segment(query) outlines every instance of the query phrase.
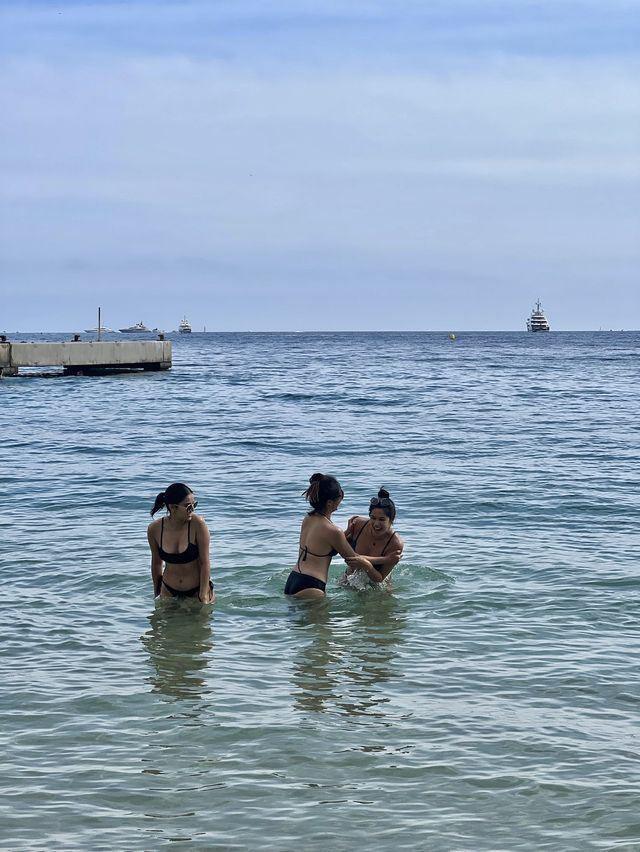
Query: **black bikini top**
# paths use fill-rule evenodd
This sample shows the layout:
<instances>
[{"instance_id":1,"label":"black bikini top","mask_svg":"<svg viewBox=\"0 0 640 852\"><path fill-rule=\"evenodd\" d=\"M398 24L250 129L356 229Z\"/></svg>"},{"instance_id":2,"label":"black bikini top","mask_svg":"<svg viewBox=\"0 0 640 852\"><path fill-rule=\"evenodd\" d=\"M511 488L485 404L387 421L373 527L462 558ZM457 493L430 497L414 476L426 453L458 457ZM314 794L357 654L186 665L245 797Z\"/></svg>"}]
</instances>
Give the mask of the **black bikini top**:
<instances>
[{"instance_id":1,"label":"black bikini top","mask_svg":"<svg viewBox=\"0 0 640 852\"><path fill-rule=\"evenodd\" d=\"M332 558L338 554L338 550L332 549L327 554L318 554L310 551L306 545L304 546L300 546L300 553L298 559L298 565L300 561L306 561L308 555L315 556L319 558ZM322 513L315 509L307 513L310 515L321 515Z\"/></svg>"},{"instance_id":2,"label":"black bikini top","mask_svg":"<svg viewBox=\"0 0 640 852\"><path fill-rule=\"evenodd\" d=\"M357 542L365 528L370 522L368 519L362 526L356 535L355 538L351 537L347 539L348 542L355 552ZM382 551L380 555L383 556L388 546L393 539L396 533L394 531L386 542Z\"/></svg>"},{"instance_id":3,"label":"black bikini top","mask_svg":"<svg viewBox=\"0 0 640 852\"><path fill-rule=\"evenodd\" d=\"M330 549L329 553L323 554L318 554L313 552L309 550L307 546L300 546L300 552L299 561L306 561L308 555L315 556L321 558L331 558L336 555L337 555L338 551L334 549Z\"/></svg>"},{"instance_id":4,"label":"black bikini top","mask_svg":"<svg viewBox=\"0 0 640 852\"><path fill-rule=\"evenodd\" d=\"M164 517L161 520L161 533L159 547L159 553L161 557L166 563L177 564L185 564L195 561L199 555L199 550L197 542L190 542L190 519L188 522L188 544L186 550L180 553L172 553L164 551L162 547L163 531Z\"/></svg>"}]
</instances>

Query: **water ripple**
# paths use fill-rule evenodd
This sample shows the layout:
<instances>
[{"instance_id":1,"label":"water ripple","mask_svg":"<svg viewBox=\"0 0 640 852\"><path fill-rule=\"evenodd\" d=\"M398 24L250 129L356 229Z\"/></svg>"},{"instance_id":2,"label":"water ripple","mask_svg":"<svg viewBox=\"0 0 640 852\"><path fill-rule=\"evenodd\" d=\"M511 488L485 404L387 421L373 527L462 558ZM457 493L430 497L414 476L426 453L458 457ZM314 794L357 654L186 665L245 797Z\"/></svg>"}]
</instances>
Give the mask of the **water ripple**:
<instances>
[{"instance_id":1,"label":"water ripple","mask_svg":"<svg viewBox=\"0 0 640 852\"><path fill-rule=\"evenodd\" d=\"M167 374L50 379L35 375L0 382L2 442L0 480L8 499L0 524L3 598L0 602L1 723L3 758L0 846L14 850L163 848L317 850L332 849L529 850L640 849L640 824L635 816L640 771L638 650L638 416L636 380L639 334L467 334L452 342L439 334L203 335L174 339L174 369ZM366 512L369 498L383 483L396 498L406 554L386 588L341 587L337 561L326 601L311 606L283 599L281 587L296 558L297 529L305 508L299 494L315 469L337 473L347 492L337 520ZM172 479L190 482L212 530L212 561L219 598L213 608L169 600L153 605L145 529L154 495Z\"/></svg>"}]
</instances>

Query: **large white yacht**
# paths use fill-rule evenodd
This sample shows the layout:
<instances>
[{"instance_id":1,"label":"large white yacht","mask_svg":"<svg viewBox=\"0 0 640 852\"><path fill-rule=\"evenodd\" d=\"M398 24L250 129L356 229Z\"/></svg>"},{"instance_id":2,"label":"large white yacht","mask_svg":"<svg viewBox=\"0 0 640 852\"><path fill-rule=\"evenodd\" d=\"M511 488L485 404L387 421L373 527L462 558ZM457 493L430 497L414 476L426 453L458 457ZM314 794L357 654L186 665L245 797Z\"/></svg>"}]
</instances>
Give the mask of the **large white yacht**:
<instances>
[{"instance_id":1,"label":"large white yacht","mask_svg":"<svg viewBox=\"0 0 640 852\"><path fill-rule=\"evenodd\" d=\"M535 307L527 321L527 331L532 332L537 332L541 331L546 332L550 331L550 326L542 308L540 301L538 300Z\"/></svg>"},{"instance_id":2,"label":"large white yacht","mask_svg":"<svg viewBox=\"0 0 640 852\"><path fill-rule=\"evenodd\" d=\"M118 330L122 333L151 333L151 330L147 327L146 327L142 321L140 321L132 326L124 328Z\"/></svg>"},{"instance_id":3,"label":"large white yacht","mask_svg":"<svg viewBox=\"0 0 640 852\"><path fill-rule=\"evenodd\" d=\"M179 333L191 333L192 329L191 325L185 315L181 321L180 321L178 329Z\"/></svg>"}]
</instances>

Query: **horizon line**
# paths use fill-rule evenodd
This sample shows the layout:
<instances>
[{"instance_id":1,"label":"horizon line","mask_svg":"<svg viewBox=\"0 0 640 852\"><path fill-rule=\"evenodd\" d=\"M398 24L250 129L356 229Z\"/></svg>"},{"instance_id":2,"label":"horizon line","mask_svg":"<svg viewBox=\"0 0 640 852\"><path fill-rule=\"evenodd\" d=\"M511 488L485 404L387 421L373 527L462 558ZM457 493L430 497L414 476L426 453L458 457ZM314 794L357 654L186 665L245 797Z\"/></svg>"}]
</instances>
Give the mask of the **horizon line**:
<instances>
[{"instance_id":1,"label":"horizon line","mask_svg":"<svg viewBox=\"0 0 640 852\"><path fill-rule=\"evenodd\" d=\"M441 334L495 334L499 333L518 334L538 334L542 332L531 332L526 329L459 329L447 327L439 329L297 329L260 329L238 329L193 331L188 334L182 333L175 329L153 333L154 338L159 334L170 335L180 335L180 338L187 338L191 335L232 334ZM632 328L601 328L565 329L552 329L541 334L564 333L634 333L640 330ZM66 330L17 330L15 331L1 331L0 335L8 336L13 335L44 334L76 335L95 337L97 332L82 332ZM121 336L125 339L132 339L138 337L150 337L152 333L123 333L118 331L102 332L102 336L109 335Z\"/></svg>"}]
</instances>

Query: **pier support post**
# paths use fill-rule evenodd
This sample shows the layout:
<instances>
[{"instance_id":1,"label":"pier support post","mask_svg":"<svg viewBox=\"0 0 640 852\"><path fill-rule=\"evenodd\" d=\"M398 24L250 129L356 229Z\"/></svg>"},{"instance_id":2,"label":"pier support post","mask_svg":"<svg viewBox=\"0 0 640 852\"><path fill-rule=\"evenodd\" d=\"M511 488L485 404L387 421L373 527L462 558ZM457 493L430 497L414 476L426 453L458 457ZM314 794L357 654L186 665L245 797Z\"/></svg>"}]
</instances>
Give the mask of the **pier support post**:
<instances>
[{"instance_id":1,"label":"pier support post","mask_svg":"<svg viewBox=\"0 0 640 852\"><path fill-rule=\"evenodd\" d=\"M6 338L3 334L3 339L0 343L0 378L4 376L16 376L18 373L18 368L12 365L11 356L11 343L6 342Z\"/></svg>"}]
</instances>

